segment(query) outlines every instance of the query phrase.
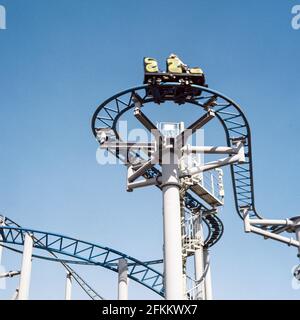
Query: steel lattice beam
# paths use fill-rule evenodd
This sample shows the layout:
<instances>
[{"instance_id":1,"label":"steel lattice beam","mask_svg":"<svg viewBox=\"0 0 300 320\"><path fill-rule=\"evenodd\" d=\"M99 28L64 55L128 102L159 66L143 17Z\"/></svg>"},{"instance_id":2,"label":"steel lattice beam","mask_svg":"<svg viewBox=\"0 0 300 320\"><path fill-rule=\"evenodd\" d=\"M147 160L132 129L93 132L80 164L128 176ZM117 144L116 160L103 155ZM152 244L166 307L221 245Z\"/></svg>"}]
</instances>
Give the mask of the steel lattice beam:
<instances>
[{"instance_id":1,"label":"steel lattice beam","mask_svg":"<svg viewBox=\"0 0 300 320\"><path fill-rule=\"evenodd\" d=\"M3 238L0 242L7 244L20 245L24 245L25 234L29 233L33 235L34 239L34 248L56 253L82 261L92 265L100 266L115 272L118 272L117 261L120 259L126 259L128 262L128 277L148 288L160 295L164 297L163 282L163 275L156 270L150 267L150 263L144 263L132 257L113 249L73 238L53 233L18 227L11 223L11 226L1 226L0 228ZM9 224L11 220L7 219Z\"/></svg>"}]
</instances>

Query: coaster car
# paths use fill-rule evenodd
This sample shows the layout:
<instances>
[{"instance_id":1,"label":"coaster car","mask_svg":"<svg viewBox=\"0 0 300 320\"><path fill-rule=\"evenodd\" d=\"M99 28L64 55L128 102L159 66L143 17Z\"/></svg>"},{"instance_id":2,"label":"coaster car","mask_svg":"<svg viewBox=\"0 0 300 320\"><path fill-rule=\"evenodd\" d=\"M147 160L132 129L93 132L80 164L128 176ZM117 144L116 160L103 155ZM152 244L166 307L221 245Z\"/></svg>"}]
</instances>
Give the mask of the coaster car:
<instances>
[{"instance_id":1,"label":"coaster car","mask_svg":"<svg viewBox=\"0 0 300 320\"><path fill-rule=\"evenodd\" d=\"M177 55L172 54L167 58L166 65L166 72L159 71L158 63L156 59L148 57L144 57L144 84L158 84L162 82L170 82L183 84L188 85L193 84L203 86L207 86L205 83L205 77L203 72L201 68L197 67L193 68L189 68L186 64L183 63Z\"/></svg>"}]
</instances>

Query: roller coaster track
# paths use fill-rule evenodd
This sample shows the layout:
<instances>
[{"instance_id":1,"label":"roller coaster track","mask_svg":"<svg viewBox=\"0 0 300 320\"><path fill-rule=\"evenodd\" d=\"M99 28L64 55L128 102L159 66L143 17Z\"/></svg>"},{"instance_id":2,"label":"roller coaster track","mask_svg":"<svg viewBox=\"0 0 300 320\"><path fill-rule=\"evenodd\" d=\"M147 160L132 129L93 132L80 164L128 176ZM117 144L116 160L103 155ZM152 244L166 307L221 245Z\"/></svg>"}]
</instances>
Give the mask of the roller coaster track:
<instances>
[{"instance_id":1,"label":"roller coaster track","mask_svg":"<svg viewBox=\"0 0 300 320\"><path fill-rule=\"evenodd\" d=\"M232 164L230 169L232 178L235 206L238 214L242 219L242 209L245 207L249 208L249 216L252 217L262 218L257 212L255 207L251 142L251 134L249 125L247 120L239 105L229 98L214 90L204 87L194 85L185 87L179 84L173 84L163 83L158 85L144 85L125 90L111 97L102 103L96 110L92 119L92 129L93 133L97 138L97 131L101 129L111 129L114 133L116 141L120 138L116 129L117 123L121 116L135 106L134 97L140 97L142 105L152 102L161 104L166 101L180 101L180 104L191 104L196 105L206 110L210 108L214 110L217 117L225 131L227 141L227 145L233 147L233 142L235 138L244 138L245 155L246 161L242 164ZM212 210L206 206L190 192L187 192L185 198L185 207L189 210L201 209L204 214L204 221L208 227L209 233L205 241L205 247L212 247L222 236L224 227L220 219L216 215L211 214ZM159 169L153 167L145 173L145 178L157 177L160 173ZM200 91L202 94L193 94L190 88ZM117 154L120 160L124 162L128 160Z\"/></svg>"},{"instance_id":2,"label":"roller coaster track","mask_svg":"<svg viewBox=\"0 0 300 320\"><path fill-rule=\"evenodd\" d=\"M70 266L67 262L63 260L58 258L58 257L54 252L46 250L50 253L51 257L41 256L37 255L33 255L33 257L41 259L45 259L57 262L61 264L71 276L78 284L87 295L93 300L104 300L104 298L95 291L87 282L83 280L77 272L72 268ZM14 227L21 228L18 224L11 220L11 219L0 216L0 220L1 226L6 225L12 226ZM9 246L7 246L2 243L1 245L11 251L17 252L22 254L23 252L22 251ZM69 261L69 263L71 262L73 261ZM0 234L2 235L1 231Z\"/></svg>"},{"instance_id":3,"label":"roller coaster track","mask_svg":"<svg viewBox=\"0 0 300 320\"><path fill-rule=\"evenodd\" d=\"M118 260L122 258L128 260L128 277L153 291L163 297L164 296L163 281L163 275L156 270L150 267L151 264L157 264L163 262L160 260L142 262L128 255L122 253L116 250L73 238L48 232L39 231L31 229L23 228L5 216L4 221L4 225L0 226L0 243L4 243L7 248L19 252L21 251L6 245L24 245L25 233L31 234L33 238L34 248L69 257L73 260L66 260L58 258L51 258L38 255L34 255L35 257L65 263L80 263L97 266L100 266L118 273ZM89 294L91 298L95 298L94 292L91 287L83 289ZM78 283L83 281L79 276L75 278L73 274L73 276ZM70 273L74 271L68 266Z\"/></svg>"},{"instance_id":4,"label":"roller coaster track","mask_svg":"<svg viewBox=\"0 0 300 320\"><path fill-rule=\"evenodd\" d=\"M156 86L145 85L129 89L119 93L108 99L97 108L92 120L92 129L95 136L97 136L97 130L105 128L114 130L116 140L120 138L116 129L118 121L123 114L135 106L133 99L134 96L142 97L142 105L150 102L161 103L171 101L196 105L206 110L210 108L214 110L217 117L225 131L228 146L233 147L233 143L236 138L244 138L245 155L246 161L241 164L231 164L231 172L236 210L241 219L244 206L248 208L250 217L261 218L255 207L251 139L250 127L247 120L239 105L229 98L214 90L204 87L194 85L188 87L200 90L201 94L192 95L190 89L186 92L181 85L164 83ZM26 232L32 234L35 248L62 255L71 259L63 259L56 257L48 257L40 255L34 255L35 257L65 263L84 264L104 267L118 273L118 266L117 261L122 258L128 260L128 277L164 297L163 280L163 275L149 265L163 262L160 260L143 262L113 249L57 234L30 229L22 228L9 218L5 218L5 225L0 227L1 243L10 249L18 252L22 251L5 245L23 245ZM205 243L205 247L211 247L221 238L224 228L221 220L213 213L213 209L204 204L189 191L185 195L184 202L186 210L195 211L201 210L203 214L203 220L208 228L208 234ZM158 168L153 167L144 174L146 178L158 177L161 173ZM90 290L90 297L95 298L92 288L87 288L86 292ZM84 282L79 276L77 283ZM120 153L119 159L125 162ZM166 91L159 91L162 87ZM161 94L168 91L167 95ZM175 96L178 101L173 101Z\"/></svg>"},{"instance_id":5,"label":"roller coaster track","mask_svg":"<svg viewBox=\"0 0 300 320\"><path fill-rule=\"evenodd\" d=\"M98 294L95 290L82 279L70 266L66 265L67 268L69 272L73 278L78 284L92 300L104 300L104 298Z\"/></svg>"}]
</instances>

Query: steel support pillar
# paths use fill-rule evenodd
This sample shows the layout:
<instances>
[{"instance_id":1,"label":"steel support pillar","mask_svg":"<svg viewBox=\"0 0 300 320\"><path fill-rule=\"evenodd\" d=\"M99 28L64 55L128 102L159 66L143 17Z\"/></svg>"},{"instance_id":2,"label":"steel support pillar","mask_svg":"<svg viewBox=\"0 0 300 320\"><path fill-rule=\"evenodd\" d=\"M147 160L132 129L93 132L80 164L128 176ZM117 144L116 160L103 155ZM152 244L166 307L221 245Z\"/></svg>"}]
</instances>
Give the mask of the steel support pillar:
<instances>
[{"instance_id":1,"label":"steel support pillar","mask_svg":"<svg viewBox=\"0 0 300 320\"><path fill-rule=\"evenodd\" d=\"M128 267L127 260L125 259L120 259L118 265L118 300L128 300Z\"/></svg>"},{"instance_id":2,"label":"steel support pillar","mask_svg":"<svg viewBox=\"0 0 300 320\"><path fill-rule=\"evenodd\" d=\"M18 300L28 300L29 294L30 283L31 273L32 261L33 239L31 235L27 233L25 235L23 254L22 261L22 265L20 279L19 291L18 296Z\"/></svg>"},{"instance_id":3,"label":"steel support pillar","mask_svg":"<svg viewBox=\"0 0 300 320\"><path fill-rule=\"evenodd\" d=\"M295 222L296 226L295 228L295 232L296 240L300 243L300 218L298 218ZM298 247L298 258L300 258L300 245Z\"/></svg>"},{"instance_id":4,"label":"steel support pillar","mask_svg":"<svg viewBox=\"0 0 300 320\"><path fill-rule=\"evenodd\" d=\"M2 242L3 238L0 232L0 265L2 265L2 261L3 249ZM0 226L5 226L4 218L3 217L3 221L1 217L0 224Z\"/></svg>"},{"instance_id":5,"label":"steel support pillar","mask_svg":"<svg viewBox=\"0 0 300 320\"><path fill-rule=\"evenodd\" d=\"M65 300L71 300L72 292L72 275L71 273L67 273L66 279L65 294Z\"/></svg>"},{"instance_id":6,"label":"steel support pillar","mask_svg":"<svg viewBox=\"0 0 300 320\"><path fill-rule=\"evenodd\" d=\"M0 242L0 266L2 265L2 260L3 250L3 246L1 244L3 242ZM2 237L0 234L0 241L2 241Z\"/></svg>"},{"instance_id":7,"label":"steel support pillar","mask_svg":"<svg viewBox=\"0 0 300 320\"><path fill-rule=\"evenodd\" d=\"M207 248L204 249L204 254L205 268L208 268L204 282L205 292L205 296L206 300L211 300L213 299L212 292L211 274L210 260L209 253L209 252Z\"/></svg>"},{"instance_id":8,"label":"steel support pillar","mask_svg":"<svg viewBox=\"0 0 300 320\"><path fill-rule=\"evenodd\" d=\"M203 279L201 283L198 283L201 279L203 276L205 268L204 267L204 260L203 243L203 239L202 220L200 214L199 215L194 221L195 235L195 236L199 243L198 242L199 248L195 249L194 260L195 271L196 289L196 300L205 300L204 279Z\"/></svg>"},{"instance_id":9,"label":"steel support pillar","mask_svg":"<svg viewBox=\"0 0 300 320\"><path fill-rule=\"evenodd\" d=\"M2 241L3 239L0 233L0 267L2 264L2 260L3 250Z\"/></svg>"},{"instance_id":10,"label":"steel support pillar","mask_svg":"<svg viewBox=\"0 0 300 320\"><path fill-rule=\"evenodd\" d=\"M15 292L14 292L12 297L11 300L18 300L19 289L16 289Z\"/></svg>"},{"instance_id":11,"label":"steel support pillar","mask_svg":"<svg viewBox=\"0 0 300 320\"><path fill-rule=\"evenodd\" d=\"M184 297L183 274L182 249L181 236L181 221L180 198L180 188L178 178L178 160L176 155L172 152L166 154L167 157L163 156L162 171L162 182L163 204L163 217L164 239L164 259L165 299L170 300L182 300Z\"/></svg>"}]
</instances>

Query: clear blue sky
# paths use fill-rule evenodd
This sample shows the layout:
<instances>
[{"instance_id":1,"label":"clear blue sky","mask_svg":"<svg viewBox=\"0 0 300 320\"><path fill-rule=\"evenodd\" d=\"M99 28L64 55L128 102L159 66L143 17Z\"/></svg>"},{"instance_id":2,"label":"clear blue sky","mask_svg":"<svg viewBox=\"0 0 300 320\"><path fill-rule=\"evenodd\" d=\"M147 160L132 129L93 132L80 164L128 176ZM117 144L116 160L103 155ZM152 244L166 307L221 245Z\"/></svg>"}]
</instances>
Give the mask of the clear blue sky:
<instances>
[{"instance_id":1,"label":"clear blue sky","mask_svg":"<svg viewBox=\"0 0 300 320\"><path fill-rule=\"evenodd\" d=\"M300 31L291 28L291 7L300 1L221 1L150 1L0 0L7 10L7 31L0 30L0 131L1 156L0 161L0 211L25 226L70 235L117 249L143 260L156 259L162 256L162 225L160 192L154 189L140 190L130 193L125 192L125 169L120 166L99 166L95 159L97 145L90 130L90 120L97 105L106 98L123 89L142 83L142 56L154 56L163 64L166 57L173 51L189 64L201 66L205 70L209 86L231 97L243 107L251 126L253 138L254 172L257 207L263 215L272 218L284 218L299 215L299 170L300 154L298 150L300 105L299 74ZM291 268L298 262L295 249L243 233L242 223L234 209L229 172L226 171L226 204L220 216L226 225L224 237L211 251L214 297L218 299L299 299L300 292L291 288ZM60 266L34 260L33 266L31 298L63 298L64 272ZM116 275L94 267L77 269L106 298L116 298ZM130 298L157 298L154 294L131 282ZM21 256L5 252L4 262L7 269L19 268ZM9 280L7 291L0 291L0 298L10 298L18 280ZM86 298L79 289L75 289L74 298Z\"/></svg>"}]
</instances>

